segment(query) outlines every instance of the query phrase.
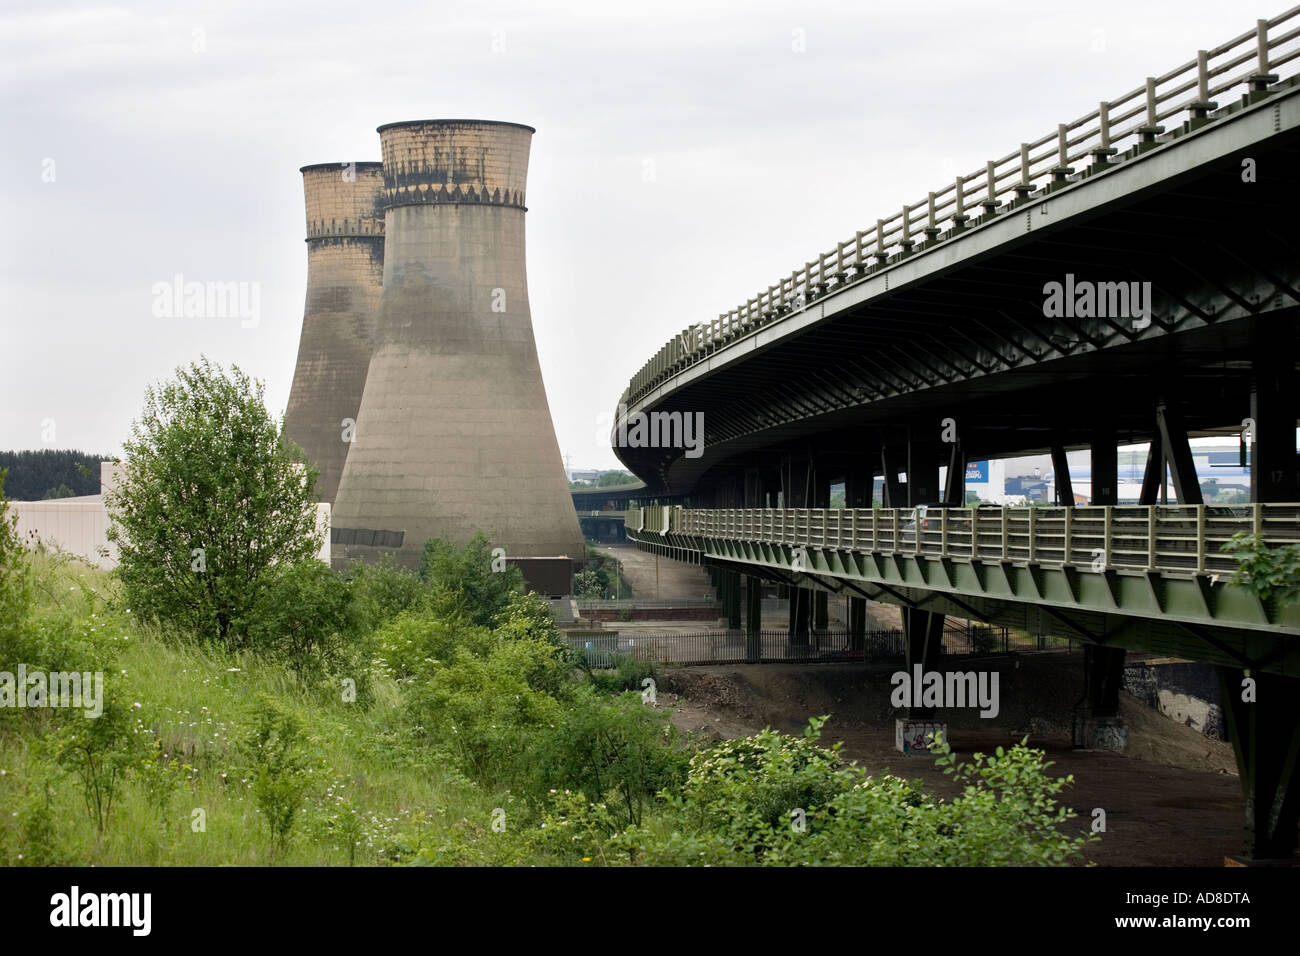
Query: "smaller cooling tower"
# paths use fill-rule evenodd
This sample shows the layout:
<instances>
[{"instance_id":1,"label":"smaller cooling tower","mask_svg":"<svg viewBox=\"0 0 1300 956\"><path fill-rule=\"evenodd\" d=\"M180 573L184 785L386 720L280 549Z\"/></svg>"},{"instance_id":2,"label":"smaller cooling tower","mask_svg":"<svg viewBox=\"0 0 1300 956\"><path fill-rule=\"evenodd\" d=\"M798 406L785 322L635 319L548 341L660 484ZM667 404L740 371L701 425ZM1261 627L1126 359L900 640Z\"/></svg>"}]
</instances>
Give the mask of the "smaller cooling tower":
<instances>
[{"instance_id":1,"label":"smaller cooling tower","mask_svg":"<svg viewBox=\"0 0 1300 956\"><path fill-rule=\"evenodd\" d=\"M317 488L321 501L334 502L359 409L370 359L383 279L384 225L382 163L376 162L318 164L302 167L306 205L308 264L306 303L295 372L285 418L286 435L301 446L320 473Z\"/></svg>"}]
</instances>

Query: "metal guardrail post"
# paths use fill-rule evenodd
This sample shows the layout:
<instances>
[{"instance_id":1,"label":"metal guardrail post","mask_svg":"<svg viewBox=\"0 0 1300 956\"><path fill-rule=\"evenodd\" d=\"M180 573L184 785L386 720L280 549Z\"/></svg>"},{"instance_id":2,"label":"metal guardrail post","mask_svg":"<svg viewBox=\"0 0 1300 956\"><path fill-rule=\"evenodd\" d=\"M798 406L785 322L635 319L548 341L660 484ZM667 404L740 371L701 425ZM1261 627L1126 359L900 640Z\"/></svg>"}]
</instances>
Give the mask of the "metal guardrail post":
<instances>
[{"instance_id":1,"label":"metal guardrail post","mask_svg":"<svg viewBox=\"0 0 1300 956\"><path fill-rule=\"evenodd\" d=\"M945 558L948 557L948 539L949 533L948 508L941 509L941 548L940 555Z\"/></svg>"},{"instance_id":2,"label":"metal guardrail post","mask_svg":"<svg viewBox=\"0 0 1300 956\"><path fill-rule=\"evenodd\" d=\"M1112 522L1113 518L1112 511L1112 506L1105 506L1104 511L1103 540L1103 558L1106 569L1113 565L1111 553L1112 549Z\"/></svg>"},{"instance_id":3,"label":"metal guardrail post","mask_svg":"<svg viewBox=\"0 0 1300 956\"><path fill-rule=\"evenodd\" d=\"M1148 506L1148 557L1147 570L1155 570L1157 557L1157 506Z\"/></svg>"},{"instance_id":4,"label":"metal guardrail post","mask_svg":"<svg viewBox=\"0 0 1300 956\"><path fill-rule=\"evenodd\" d=\"M1029 511L1028 520L1028 559L1031 564L1035 561L1037 525L1037 508L1031 507Z\"/></svg>"},{"instance_id":5,"label":"metal guardrail post","mask_svg":"<svg viewBox=\"0 0 1300 956\"><path fill-rule=\"evenodd\" d=\"M879 552L879 527L880 519L879 512L873 508L872 511L872 534L871 549L873 553Z\"/></svg>"},{"instance_id":6,"label":"metal guardrail post","mask_svg":"<svg viewBox=\"0 0 1300 956\"><path fill-rule=\"evenodd\" d=\"M1009 538L1008 509L1004 506L1001 512L1001 557L1004 562L1009 559Z\"/></svg>"},{"instance_id":7,"label":"metal guardrail post","mask_svg":"<svg viewBox=\"0 0 1300 956\"><path fill-rule=\"evenodd\" d=\"M1072 565L1072 541L1073 507L1066 507L1064 517L1064 535L1062 559L1062 563L1066 565Z\"/></svg>"},{"instance_id":8,"label":"metal guardrail post","mask_svg":"<svg viewBox=\"0 0 1300 956\"><path fill-rule=\"evenodd\" d=\"M1205 571L1206 565L1206 505L1197 505L1197 560L1196 569L1198 573Z\"/></svg>"},{"instance_id":9,"label":"metal guardrail post","mask_svg":"<svg viewBox=\"0 0 1300 956\"><path fill-rule=\"evenodd\" d=\"M1262 504L1258 502L1252 504L1252 533L1258 536L1263 534L1263 517Z\"/></svg>"}]
</instances>

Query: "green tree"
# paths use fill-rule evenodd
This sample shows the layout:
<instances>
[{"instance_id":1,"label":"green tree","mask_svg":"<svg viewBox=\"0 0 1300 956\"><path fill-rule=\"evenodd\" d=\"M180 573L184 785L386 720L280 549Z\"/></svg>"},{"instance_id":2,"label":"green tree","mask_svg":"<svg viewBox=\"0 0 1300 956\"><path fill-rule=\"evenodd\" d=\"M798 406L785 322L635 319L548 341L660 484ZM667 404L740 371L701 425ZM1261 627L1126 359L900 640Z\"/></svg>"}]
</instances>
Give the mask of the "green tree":
<instances>
[{"instance_id":1,"label":"green tree","mask_svg":"<svg viewBox=\"0 0 1300 956\"><path fill-rule=\"evenodd\" d=\"M574 583L575 597L582 599L599 599L604 597L605 593L598 573L593 570L582 570L575 575Z\"/></svg>"},{"instance_id":2,"label":"green tree","mask_svg":"<svg viewBox=\"0 0 1300 956\"><path fill-rule=\"evenodd\" d=\"M47 490L42 496L42 500L47 500L74 497L76 492L65 484L60 484L56 487L53 487Z\"/></svg>"},{"instance_id":3,"label":"green tree","mask_svg":"<svg viewBox=\"0 0 1300 956\"><path fill-rule=\"evenodd\" d=\"M637 480L633 475L625 471L618 470L600 472L596 482L596 487L607 487L624 485L636 482Z\"/></svg>"},{"instance_id":4,"label":"green tree","mask_svg":"<svg viewBox=\"0 0 1300 956\"><path fill-rule=\"evenodd\" d=\"M39 500L50 489L66 486L76 496L97 494L100 490L100 461L110 460L113 456L89 454L77 450L57 449L0 451L0 469L7 469L9 473L7 485L10 499L22 501Z\"/></svg>"},{"instance_id":5,"label":"green tree","mask_svg":"<svg viewBox=\"0 0 1300 956\"><path fill-rule=\"evenodd\" d=\"M419 577L430 585L432 606L440 615L466 618L479 626L493 626L500 614L507 609L516 595L525 593L526 588L522 573L517 567L506 564L504 552L494 548L482 532L476 532L463 549L440 538L429 539L425 545L419 569Z\"/></svg>"},{"instance_id":6,"label":"green tree","mask_svg":"<svg viewBox=\"0 0 1300 956\"><path fill-rule=\"evenodd\" d=\"M113 521L107 536L120 548L118 572L133 613L187 628L195 634L237 646L243 644L252 611L269 585L273 567L309 560L319 551L323 531L317 525L314 487L318 472L303 461L301 449L288 440L263 403L264 385L233 366L229 375L205 359L177 371L177 379L147 390L144 410L124 445L126 456L123 478L106 500Z\"/></svg>"}]
</instances>

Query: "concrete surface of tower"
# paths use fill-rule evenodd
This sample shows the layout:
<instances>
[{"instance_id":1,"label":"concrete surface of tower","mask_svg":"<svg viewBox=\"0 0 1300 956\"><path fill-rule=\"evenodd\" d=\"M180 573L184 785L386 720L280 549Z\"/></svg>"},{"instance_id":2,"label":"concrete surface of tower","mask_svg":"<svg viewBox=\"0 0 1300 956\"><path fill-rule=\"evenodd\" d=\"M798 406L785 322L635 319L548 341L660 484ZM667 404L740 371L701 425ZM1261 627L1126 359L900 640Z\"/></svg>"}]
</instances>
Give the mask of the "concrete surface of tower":
<instances>
[{"instance_id":1,"label":"concrete surface of tower","mask_svg":"<svg viewBox=\"0 0 1300 956\"><path fill-rule=\"evenodd\" d=\"M435 536L461 545L480 529L511 558L564 556L580 561L586 551L564 472L539 366L528 300L525 263L525 183L533 129L519 124L468 120L427 120L381 125L385 204L383 292L354 444L350 448L333 511L334 560L370 559L391 551L404 566L417 566L426 540Z\"/></svg>"},{"instance_id":2,"label":"concrete surface of tower","mask_svg":"<svg viewBox=\"0 0 1300 956\"><path fill-rule=\"evenodd\" d=\"M303 448L309 461L319 469L317 488L321 501L334 502L368 371L383 280L384 223L382 163L376 162L310 164L301 169L306 203L308 266L306 302L295 371L285 418L285 434Z\"/></svg>"}]
</instances>

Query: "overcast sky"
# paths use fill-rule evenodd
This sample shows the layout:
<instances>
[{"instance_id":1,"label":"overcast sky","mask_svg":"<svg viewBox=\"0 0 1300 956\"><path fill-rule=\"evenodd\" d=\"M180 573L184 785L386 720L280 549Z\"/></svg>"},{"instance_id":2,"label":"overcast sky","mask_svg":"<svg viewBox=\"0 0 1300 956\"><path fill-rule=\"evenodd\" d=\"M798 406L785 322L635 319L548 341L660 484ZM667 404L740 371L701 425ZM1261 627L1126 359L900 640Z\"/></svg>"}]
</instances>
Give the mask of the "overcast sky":
<instances>
[{"instance_id":1,"label":"overcast sky","mask_svg":"<svg viewBox=\"0 0 1300 956\"><path fill-rule=\"evenodd\" d=\"M266 2L66 4L52 0L0 0L0 346L0 449L54 447L118 454L147 386L202 355L265 380L269 407L279 415L287 402L302 319L306 270L301 165L380 158L377 125L408 119L477 117L535 126L528 185L528 278L541 367L562 452L574 467L616 467L608 442L609 417L632 372L680 329L729 309L842 239L1041 135L1251 27L1285 8L1207 0L1051 2L676 2ZM155 317L151 287L179 273L191 280L259 283L259 321Z\"/></svg>"}]
</instances>

